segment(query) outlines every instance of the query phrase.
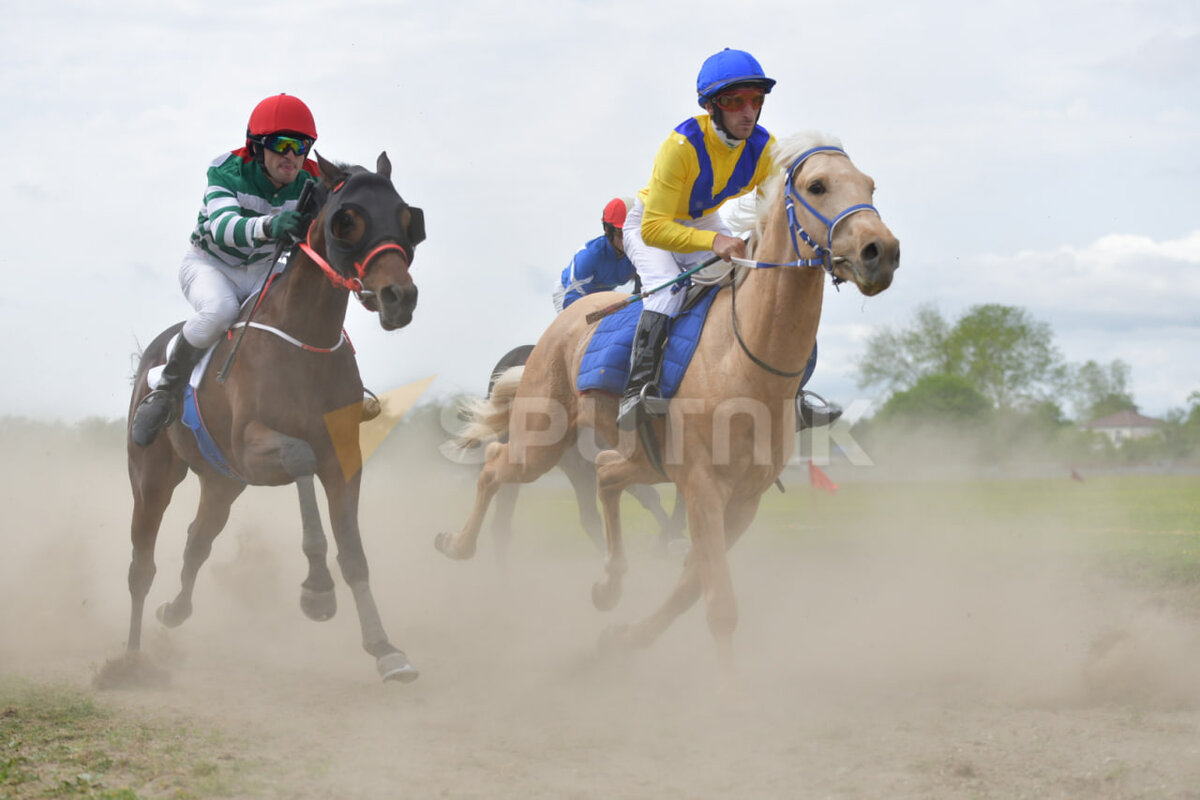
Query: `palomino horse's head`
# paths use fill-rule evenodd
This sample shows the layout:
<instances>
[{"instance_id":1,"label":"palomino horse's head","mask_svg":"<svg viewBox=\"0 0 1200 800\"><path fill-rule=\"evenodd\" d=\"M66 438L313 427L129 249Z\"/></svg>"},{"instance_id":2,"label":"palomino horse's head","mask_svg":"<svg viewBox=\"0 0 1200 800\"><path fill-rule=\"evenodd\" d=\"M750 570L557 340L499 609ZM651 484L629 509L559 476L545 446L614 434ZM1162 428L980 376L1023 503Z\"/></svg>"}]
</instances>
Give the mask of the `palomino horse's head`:
<instances>
[{"instance_id":1,"label":"palomino horse's head","mask_svg":"<svg viewBox=\"0 0 1200 800\"><path fill-rule=\"evenodd\" d=\"M801 134L780 143L776 158L784 170L783 203L793 250L801 262L822 266L834 276L835 283L851 281L868 297L888 289L899 266L900 243L883 222L872 203L875 186L871 178L857 169L835 138ZM815 258L805 260L810 251Z\"/></svg>"},{"instance_id":2,"label":"palomino horse's head","mask_svg":"<svg viewBox=\"0 0 1200 800\"><path fill-rule=\"evenodd\" d=\"M390 181L391 165L385 153L380 153L375 173L360 167L341 167L318 155L317 160L320 169L323 205L310 226L305 251L335 284L354 292L368 309L379 312L381 326L386 330L398 329L411 322L418 292L409 272L416 245L425 239L423 210L406 204Z\"/></svg>"}]
</instances>

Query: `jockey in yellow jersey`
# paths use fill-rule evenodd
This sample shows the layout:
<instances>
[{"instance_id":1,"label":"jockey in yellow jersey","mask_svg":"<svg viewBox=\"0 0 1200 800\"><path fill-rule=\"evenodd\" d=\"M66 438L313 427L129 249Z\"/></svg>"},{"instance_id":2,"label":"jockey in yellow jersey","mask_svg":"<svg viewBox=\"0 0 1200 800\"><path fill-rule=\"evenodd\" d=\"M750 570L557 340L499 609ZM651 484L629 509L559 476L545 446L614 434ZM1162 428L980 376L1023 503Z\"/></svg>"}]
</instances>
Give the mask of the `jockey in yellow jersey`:
<instances>
[{"instance_id":1,"label":"jockey in yellow jersey","mask_svg":"<svg viewBox=\"0 0 1200 800\"><path fill-rule=\"evenodd\" d=\"M767 77L757 60L748 52L726 48L704 60L697 79L698 104L707 112L680 123L659 148L647 186L641 189L626 217L623 233L624 250L636 269L643 288L658 287L714 255L724 260L745 256L745 241L734 236L718 212L723 203L757 189L776 168L772 155L775 139L767 130L757 124L765 98L777 81ZM671 318L680 313L685 293L664 290L645 297L632 348L629 380L619 406L618 423L624 429L634 428L644 395L655 391ZM817 415L823 425L841 414L836 407L817 409L799 403L798 427L812 426Z\"/></svg>"}]
</instances>

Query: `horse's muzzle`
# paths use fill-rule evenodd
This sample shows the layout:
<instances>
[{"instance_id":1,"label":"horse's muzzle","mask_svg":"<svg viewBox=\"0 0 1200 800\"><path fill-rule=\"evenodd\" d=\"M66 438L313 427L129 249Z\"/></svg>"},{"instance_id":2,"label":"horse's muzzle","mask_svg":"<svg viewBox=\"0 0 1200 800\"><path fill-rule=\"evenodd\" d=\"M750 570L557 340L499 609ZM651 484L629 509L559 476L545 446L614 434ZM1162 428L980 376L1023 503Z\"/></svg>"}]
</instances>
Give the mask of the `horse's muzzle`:
<instances>
[{"instance_id":1,"label":"horse's muzzle","mask_svg":"<svg viewBox=\"0 0 1200 800\"><path fill-rule=\"evenodd\" d=\"M386 330L394 330L408 325L412 320L414 310L417 303L418 290L416 286L410 283L406 285L390 284L378 290L376 296L381 326Z\"/></svg>"},{"instance_id":2,"label":"horse's muzzle","mask_svg":"<svg viewBox=\"0 0 1200 800\"><path fill-rule=\"evenodd\" d=\"M856 258L850 261L850 275L843 276L855 282L864 296L873 296L882 292L891 285L895 270L899 268L900 247L898 241L893 235L874 237L860 248Z\"/></svg>"}]
</instances>

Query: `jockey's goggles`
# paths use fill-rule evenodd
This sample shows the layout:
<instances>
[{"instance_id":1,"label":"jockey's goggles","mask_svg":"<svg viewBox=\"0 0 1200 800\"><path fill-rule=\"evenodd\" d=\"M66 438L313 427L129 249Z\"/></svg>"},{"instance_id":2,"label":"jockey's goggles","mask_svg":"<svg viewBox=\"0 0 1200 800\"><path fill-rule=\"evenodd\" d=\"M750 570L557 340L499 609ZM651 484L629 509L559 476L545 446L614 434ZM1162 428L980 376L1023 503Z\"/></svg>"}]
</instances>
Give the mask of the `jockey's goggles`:
<instances>
[{"instance_id":1,"label":"jockey's goggles","mask_svg":"<svg viewBox=\"0 0 1200 800\"><path fill-rule=\"evenodd\" d=\"M761 109L765 99L765 92L758 89L741 89L720 94L713 98L714 104L726 111L740 111L748 102L755 111Z\"/></svg>"},{"instance_id":2,"label":"jockey's goggles","mask_svg":"<svg viewBox=\"0 0 1200 800\"><path fill-rule=\"evenodd\" d=\"M261 141L266 149L281 155L285 154L290 151L299 156L306 156L315 141L310 138L301 138L277 134L272 134L263 137Z\"/></svg>"}]
</instances>

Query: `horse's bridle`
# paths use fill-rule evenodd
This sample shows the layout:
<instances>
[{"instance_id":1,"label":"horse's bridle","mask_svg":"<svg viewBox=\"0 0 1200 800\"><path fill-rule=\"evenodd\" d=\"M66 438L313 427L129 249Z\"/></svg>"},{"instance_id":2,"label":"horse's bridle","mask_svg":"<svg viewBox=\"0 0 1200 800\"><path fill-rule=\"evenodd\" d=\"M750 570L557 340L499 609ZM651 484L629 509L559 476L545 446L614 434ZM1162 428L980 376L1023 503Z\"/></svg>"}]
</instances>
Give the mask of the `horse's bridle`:
<instances>
[{"instance_id":1,"label":"horse's bridle","mask_svg":"<svg viewBox=\"0 0 1200 800\"><path fill-rule=\"evenodd\" d=\"M373 260L382 253L393 250L400 252L407 264L411 264L415 245L424 239L423 210L408 205L400 197L387 177L374 173L363 172L352 174L334 188L325 203L324 230L328 261L311 247L311 226L304 242L298 244L302 251L319 266L334 285L352 292L364 304L376 294L364 288L363 282ZM354 210L361 218L365 227L364 235L352 243L334 233L334 222L343 210ZM368 207L378 209L390 206L393 212L376 216L368 212ZM402 223L405 210L411 216L407 227Z\"/></svg>"},{"instance_id":2,"label":"horse's bridle","mask_svg":"<svg viewBox=\"0 0 1200 800\"><path fill-rule=\"evenodd\" d=\"M843 148L828 145L814 147L800 154L789 167L786 174L785 205L790 235L797 260L784 263L754 262L754 266L760 268L797 266L806 267L822 267L830 276L835 289L846 280L834 274L832 249L836 226L847 217L862 211L872 211L880 216L876 207L865 203L853 205L843 210L830 219L823 215L797 192L794 185L795 174L809 157L819 152L830 152L847 156ZM774 375L791 378L803 375L807 365L796 372L780 370L766 363L750 351L740 332L736 311L736 279L731 284L731 314L735 336L742 350L755 364ZM827 227L827 244L821 245L803 227L797 217L795 206L796 201ZM801 240L813 251L815 258L803 258L800 248Z\"/></svg>"},{"instance_id":3,"label":"horse's bridle","mask_svg":"<svg viewBox=\"0 0 1200 800\"><path fill-rule=\"evenodd\" d=\"M809 157L820 152L831 152L848 157L842 148L834 146L818 146L805 151L792 162L786 174L785 205L791 239L797 261L769 266L821 266L831 277L835 287L846 280L833 274L833 239L837 225L849 216L862 211L871 211L879 215L877 208L870 204L863 203L850 206L830 219L823 215L797 192L794 182L795 174ZM827 241L825 245L818 243L803 227L797 218L795 206L796 201L827 227ZM800 240L811 248L816 258L805 259L801 255Z\"/></svg>"}]
</instances>

